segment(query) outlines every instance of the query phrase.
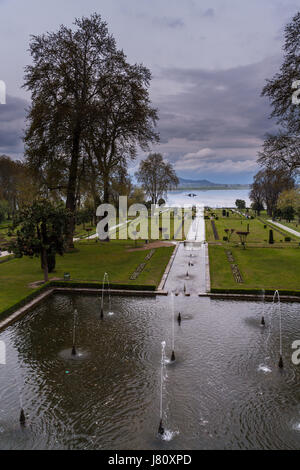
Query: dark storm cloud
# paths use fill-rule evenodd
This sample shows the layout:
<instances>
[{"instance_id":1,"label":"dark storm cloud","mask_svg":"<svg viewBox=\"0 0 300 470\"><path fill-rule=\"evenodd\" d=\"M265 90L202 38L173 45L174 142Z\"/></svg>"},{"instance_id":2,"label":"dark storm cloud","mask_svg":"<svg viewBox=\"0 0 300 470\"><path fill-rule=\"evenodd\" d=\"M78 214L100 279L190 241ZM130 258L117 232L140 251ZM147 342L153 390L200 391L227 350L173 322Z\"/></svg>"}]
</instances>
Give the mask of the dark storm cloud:
<instances>
[{"instance_id":1,"label":"dark storm cloud","mask_svg":"<svg viewBox=\"0 0 300 470\"><path fill-rule=\"evenodd\" d=\"M5 105L0 105L0 154L6 154L15 158L17 157L21 157L23 153L23 134L25 118L25 110L28 106L28 103L24 99L8 96L7 97Z\"/></svg>"},{"instance_id":2,"label":"dark storm cloud","mask_svg":"<svg viewBox=\"0 0 300 470\"><path fill-rule=\"evenodd\" d=\"M260 96L266 78L271 76L278 68L280 61L280 57L266 60L256 64L224 70L211 71L192 69L171 69L163 70L159 78L174 84L175 92L167 95L159 101L160 120L159 127L161 138L161 147L170 161L174 162L178 170L202 171L207 168L218 172L217 163L226 162L228 172L240 169L254 171L257 154L265 134L276 130L275 123L268 118L270 111L269 102ZM173 141L179 146L182 142L183 150L181 154L177 151L175 156ZM219 171L226 169L226 165L222 164Z\"/></svg>"},{"instance_id":3,"label":"dark storm cloud","mask_svg":"<svg viewBox=\"0 0 300 470\"><path fill-rule=\"evenodd\" d=\"M176 164L179 174L192 177L204 176L212 179L224 172L228 181L239 170L248 177L255 169L256 154L260 147L264 133L271 130L274 125L268 120L269 110L268 103L259 96L265 78L273 76L280 64L280 60L274 65L268 58L275 54L281 54L284 37L284 28L299 9L299 0L253 0L249 2L237 0L150 0L53 0L47 3L36 0L0 0L0 79L7 83L8 94L30 100L30 96L21 87L23 80L24 67L30 63L28 48L30 35L57 30L60 24L71 25L75 17L87 16L96 11L108 22L109 30L116 39L118 46L124 50L131 63L142 63L151 69L154 77L151 83L151 96L160 113L161 144L154 148ZM11 111L7 107L0 109L0 151L19 156L22 151L23 108L25 103L10 103Z\"/></svg>"}]
</instances>

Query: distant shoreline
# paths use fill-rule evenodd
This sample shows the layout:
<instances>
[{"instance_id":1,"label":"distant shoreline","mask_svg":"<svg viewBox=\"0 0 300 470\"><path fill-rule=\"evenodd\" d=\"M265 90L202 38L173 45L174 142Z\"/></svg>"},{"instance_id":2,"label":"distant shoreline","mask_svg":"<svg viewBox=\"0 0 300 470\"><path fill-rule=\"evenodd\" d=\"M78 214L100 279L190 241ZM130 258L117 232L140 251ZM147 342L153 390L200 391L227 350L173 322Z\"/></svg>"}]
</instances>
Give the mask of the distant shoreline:
<instances>
[{"instance_id":1,"label":"distant shoreline","mask_svg":"<svg viewBox=\"0 0 300 470\"><path fill-rule=\"evenodd\" d=\"M168 192L181 191L199 191L218 190L250 190L250 185L240 185L238 186L230 186L232 187L224 186L210 186L204 187L206 186L200 187L179 187L176 189L171 190Z\"/></svg>"}]
</instances>

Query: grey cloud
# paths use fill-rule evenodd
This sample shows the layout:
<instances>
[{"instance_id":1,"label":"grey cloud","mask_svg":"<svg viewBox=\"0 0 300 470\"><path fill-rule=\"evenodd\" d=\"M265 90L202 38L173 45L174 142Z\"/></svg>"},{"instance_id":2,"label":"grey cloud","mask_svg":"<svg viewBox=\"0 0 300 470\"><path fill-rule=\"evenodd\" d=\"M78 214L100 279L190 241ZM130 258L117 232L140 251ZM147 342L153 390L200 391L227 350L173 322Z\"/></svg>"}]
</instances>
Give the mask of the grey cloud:
<instances>
[{"instance_id":1,"label":"grey cloud","mask_svg":"<svg viewBox=\"0 0 300 470\"><path fill-rule=\"evenodd\" d=\"M165 17L156 17L153 19L153 23L156 25L164 27L173 28L181 28L185 26L185 25L184 21L180 18L174 18L163 16Z\"/></svg>"},{"instance_id":2,"label":"grey cloud","mask_svg":"<svg viewBox=\"0 0 300 470\"><path fill-rule=\"evenodd\" d=\"M6 154L15 157L20 157L23 153L23 131L25 124L25 110L28 106L28 104L25 100L7 95L7 105L0 105L0 154Z\"/></svg>"},{"instance_id":3,"label":"grey cloud","mask_svg":"<svg viewBox=\"0 0 300 470\"><path fill-rule=\"evenodd\" d=\"M204 17L214 17L215 13L215 10L212 8L210 8L206 10L203 14Z\"/></svg>"}]
</instances>

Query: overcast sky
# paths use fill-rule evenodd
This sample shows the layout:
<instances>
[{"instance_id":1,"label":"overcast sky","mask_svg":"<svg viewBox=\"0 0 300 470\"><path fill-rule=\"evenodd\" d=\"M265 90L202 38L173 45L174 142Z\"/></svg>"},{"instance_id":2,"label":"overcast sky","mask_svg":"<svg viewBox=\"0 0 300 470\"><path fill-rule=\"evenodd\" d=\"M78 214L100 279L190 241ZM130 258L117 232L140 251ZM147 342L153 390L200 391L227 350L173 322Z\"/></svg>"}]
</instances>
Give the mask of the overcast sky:
<instances>
[{"instance_id":1,"label":"overcast sky","mask_svg":"<svg viewBox=\"0 0 300 470\"><path fill-rule=\"evenodd\" d=\"M24 110L31 98L21 87L23 80L24 66L30 62L28 47L30 35L57 30L60 24L71 25L75 17L98 12L107 23L118 44L126 52L129 62L141 62L152 70L151 98L154 104L159 110L160 121L158 127L162 142L152 150L163 152L164 157L173 163L180 176L195 179L209 179L215 182L251 182L253 174L257 171L256 158L265 133L274 130L274 123L269 120L270 109L267 101L259 96L266 78L271 78L278 69L282 59L283 31L285 25L300 8L300 1L278 0L165 0L47 0L0 0L0 80L5 80L7 87L7 105L0 105L0 154L4 153L18 159L23 153L22 134L24 127Z\"/></svg>"}]
</instances>

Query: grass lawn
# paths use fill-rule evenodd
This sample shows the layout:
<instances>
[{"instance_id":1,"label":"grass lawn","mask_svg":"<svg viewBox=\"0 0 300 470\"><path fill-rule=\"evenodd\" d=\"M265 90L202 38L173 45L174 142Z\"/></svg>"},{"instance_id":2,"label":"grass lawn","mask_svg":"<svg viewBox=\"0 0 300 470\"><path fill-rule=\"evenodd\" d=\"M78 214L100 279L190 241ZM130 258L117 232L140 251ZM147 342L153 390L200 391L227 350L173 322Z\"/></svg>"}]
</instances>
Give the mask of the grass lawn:
<instances>
[{"instance_id":1,"label":"grass lawn","mask_svg":"<svg viewBox=\"0 0 300 470\"><path fill-rule=\"evenodd\" d=\"M174 222L173 214L171 211L170 218L169 222L167 218L167 214L165 214L164 222L161 215L159 219L159 224L157 225L155 218L148 217L148 237L151 241L151 235L155 234L155 230L161 228L164 230L158 232L158 237L152 240L173 240L175 236L175 241L181 241L186 239L185 233L186 235L189 230L191 224L191 220L187 218L184 223L185 234L184 232L181 221ZM121 227L117 228L110 233L117 238L120 236L127 237L129 224L126 224ZM152 234L151 231L151 225L152 227ZM138 230L140 229L138 226Z\"/></svg>"},{"instance_id":2,"label":"grass lawn","mask_svg":"<svg viewBox=\"0 0 300 470\"><path fill-rule=\"evenodd\" d=\"M235 230L229 242L237 245L241 242L236 232L247 232L249 227L249 234L247 238L247 244L263 246L268 244L270 227L264 228L264 223L257 218L251 219L247 219L236 214L232 214L230 211L230 217L222 217L222 210L215 210L214 213L218 216L218 220L214 220L220 240L217 242L225 245L228 243L223 241L223 237L226 236L225 229L233 229ZM289 246L291 245L296 246L300 241L295 239L293 242L285 242L285 235L282 234L276 231L276 227L273 228L273 234L275 246ZM206 236L208 242L215 242L215 240L210 220L206 220ZM292 236L287 231L286 236Z\"/></svg>"},{"instance_id":3,"label":"grass lawn","mask_svg":"<svg viewBox=\"0 0 300 470\"><path fill-rule=\"evenodd\" d=\"M157 248L153 256L147 263L145 268L135 281L130 281L129 277L144 260L149 250L129 252L128 249L134 248L134 242L126 240L127 241L113 241L109 243L83 242L76 244L77 252L65 254L63 257L57 256L56 272L48 277L53 278L62 278L65 272L70 272L72 280L85 281L102 281L104 273L107 272L111 283L135 285L158 285L168 262L173 251L174 247L167 247ZM20 259L14 259L0 265L0 313L24 298L34 290L27 284L43 279L43 274L40 267L40 260L26 257Z\"/></svg>"},{"instance_id":4,"label":"grass lawn","mask_svg":"<svg viewBox=\"0 0 300 470\"><path fill-rule=\"evenodd\" d=\"M244 282L241 284L235 282L231 269L230 264L227 259L225 251L226 246L209 245L209 250L211 281L211 288L232 289L259 289L300 290L300 248L269 248L249 247L244 250L233 246L228 247L232 253L242 275Z\"/></svg>"}]
</instances>

